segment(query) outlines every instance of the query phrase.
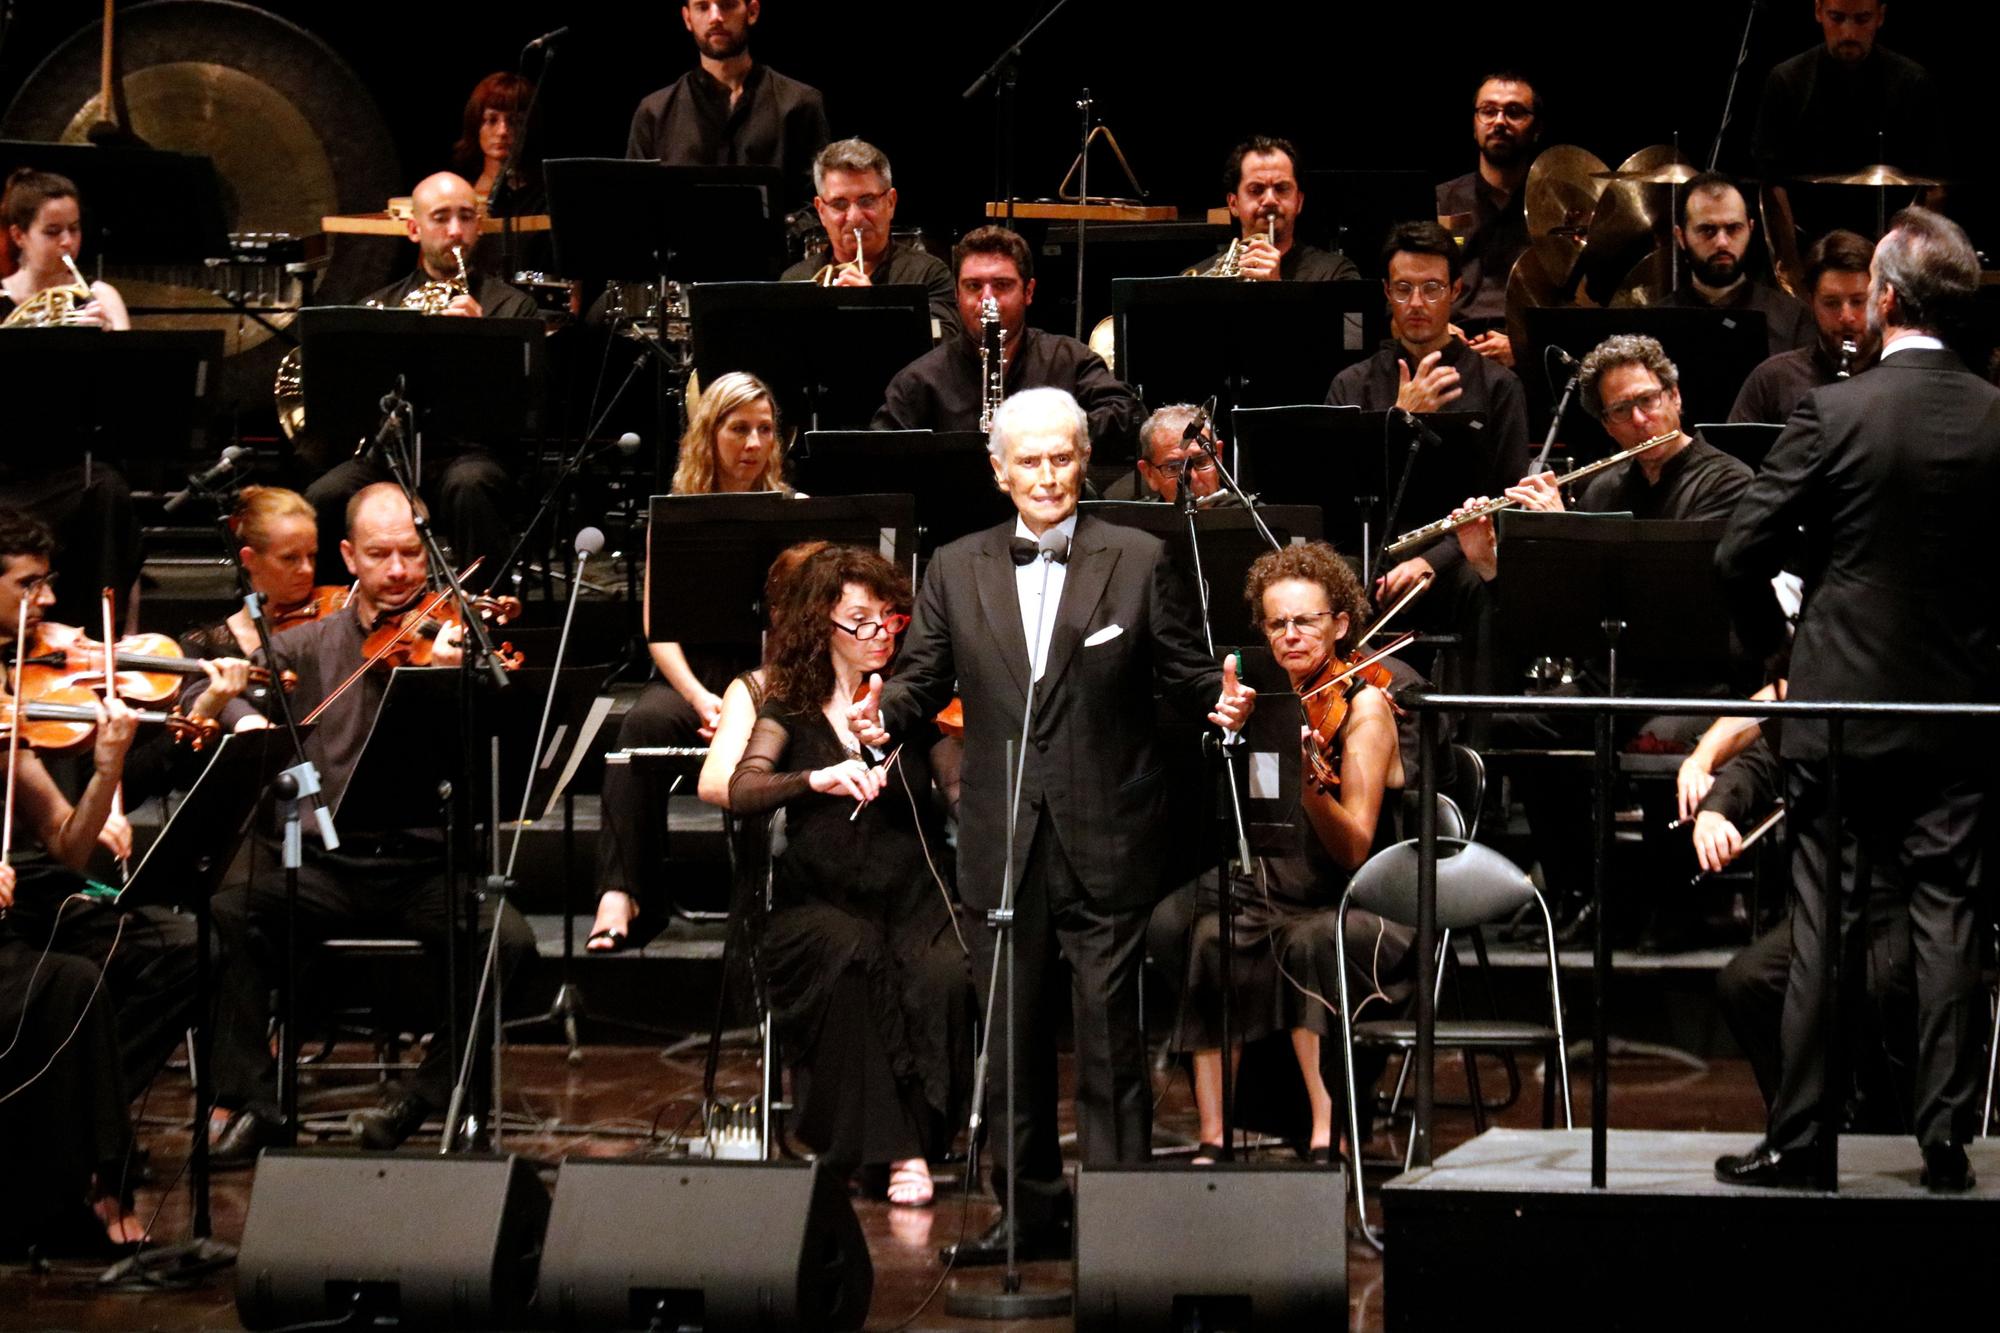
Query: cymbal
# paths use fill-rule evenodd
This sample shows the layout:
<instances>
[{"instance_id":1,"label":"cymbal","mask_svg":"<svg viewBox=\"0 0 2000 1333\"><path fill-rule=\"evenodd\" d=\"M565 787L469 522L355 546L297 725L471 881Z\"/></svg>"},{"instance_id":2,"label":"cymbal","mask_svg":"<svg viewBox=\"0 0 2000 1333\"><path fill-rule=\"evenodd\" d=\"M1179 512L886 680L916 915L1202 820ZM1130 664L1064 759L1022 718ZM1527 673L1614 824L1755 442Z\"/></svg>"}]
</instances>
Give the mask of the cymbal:
<instances>
[{"instance_id":1,"label":"cymbal","mask_svg":"<svg viewBox=\"0 0 2000 1333\"><path fill-rule=\"evenodd\" d=\"M1637 170L1609 170L1592 174L1594 178L1608 181L1644 185L1683 185L1696 178L1701 173L1694 165L1683 161L1673 161L1657 167Z\"/></svg>"},{"instance_id":2,"label":"cymbal","mask_svg":"<svg viewBox=\"0 0 2000 1333\"><path fill-rule=\"evenodd\" d=\"M1902 171L1890 165L1876 164L1848 173L1813 175L1800 178L1804 183L1820 185L1875 187L1927 187L1948 184L1946 180Z\"/></svg>"},{"instance_id":3,"label":"cymbal","mask_svg":"<svg viewBox=\"0 0 2000 1333\"><path fill-rule=\"evenodd\" d=\"M1593 298L1607 304L1635 263L1644 256L1669 229L1673 220L1665 211L1667 198L1632 178L1663 171L1685 163L1676 148L1656 144L1633 153L1616 170L1622 178L1606 184L1587 234L1587 270Z\"/></svg>"},{"instance_id":4,"label":"cymbal","mask_svg":"<svg viewBox=\"0 0 2000 1333\"><path fill-rule=\"evenodd\" d=\"M1551 275L1544 266L1539 252L1532 248L1522 253L1510 272L1506 292L1506 321L1509 335L1518 349L1526 346L1525 312L1531 308L1567 307L1572 305L1588 307L1597 304L1581 291L1572 295L1564 289L1569 269L1559 277Z\"/></svg>"},{"instance_id":5,"label":"cymbal","mask_svg":"<svg viewBox=\"0 0 2000 1333\"><path fill-rule=\"evenodd\" d=\"M1664 304L1671 292L1672 258L1670 246L1663 244L1655 248L1629 271L1607 304L1614 308L1646 308Z\"/></svg>"},{"instance_id":6,"label":"cymbal","mask_svg":"<svg viewBox=\"0 0 2000 1333\"><path fill-rule=\"evenodd\" d=\"M1540 269L1544 274L1567 275L1582 252L1584 239L1605 185L1592 177L1606 165L1587 150L1571 145L1555 145L1541 151L1530 168L1525 188L1523 206L1533 249L1540 257Z\"/></svg>"}]
</instances>

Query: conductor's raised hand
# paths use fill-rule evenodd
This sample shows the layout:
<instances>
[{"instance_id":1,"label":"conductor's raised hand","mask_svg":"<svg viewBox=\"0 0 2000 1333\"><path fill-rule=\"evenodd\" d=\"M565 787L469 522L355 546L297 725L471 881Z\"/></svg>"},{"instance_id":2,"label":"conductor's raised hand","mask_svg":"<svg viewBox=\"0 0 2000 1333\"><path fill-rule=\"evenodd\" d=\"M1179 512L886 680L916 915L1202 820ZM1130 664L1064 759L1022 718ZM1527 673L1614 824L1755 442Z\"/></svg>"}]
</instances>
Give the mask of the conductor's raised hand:
<instances>
[{"instance_id":1,"label":"conductor's raised hand","mask_svg":"<svg viewBox=\"0 0 2000 1333\"><path fill-rule=\"evenodd\" d=\"M861 743L879 748L889 744L890 735L882 724L880 713L880 700L882 689L882 680L879 674L871 674L866 688L848 707L849 730Z\"/></svg>"},{"instance_id":2,"label":"conductor's raised hand","mask_svg":"<svg viewBox=\"0 0 2000 1333\"><path fill-rule=\"evenodd\" d=\"M1209 714L1209 721L1230 731L1240 731L1254 710L1256 691L1239 681L1237 670L1237 655L1232 653L1223 660L1223 685L1215 710Z\"/></svg>"},{"instance_id":3,"label":"conductor's raised hand","mask_svg":"<svg viewBox=\"0 0 2000 1333\"><path fill-rule=\"evenodd\" d=\"M881 791L886 782L886 771L880 767L871 767L858 760L849 759L828 767L814 770L808 774L809 784L815 792L831 795L844 795L863 805L873 800Z\"/></svg>"}]
</instances>

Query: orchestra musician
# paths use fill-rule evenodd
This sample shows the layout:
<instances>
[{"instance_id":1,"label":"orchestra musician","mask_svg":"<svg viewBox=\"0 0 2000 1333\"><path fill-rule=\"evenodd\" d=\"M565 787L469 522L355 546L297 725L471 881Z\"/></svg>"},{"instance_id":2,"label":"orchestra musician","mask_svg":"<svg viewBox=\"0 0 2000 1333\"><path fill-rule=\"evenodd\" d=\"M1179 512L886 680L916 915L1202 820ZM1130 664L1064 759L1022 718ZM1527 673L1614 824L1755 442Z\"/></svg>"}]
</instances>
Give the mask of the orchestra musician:
<instances>
[{"instance_id":1,"label":"orchestra musician","mask_svg":"<svg viewBox=\"0 0 2000 1333\"><path fill-rule=\"evenodd\" d=\"M697 794L703 802L726 810L730 808L729 783L746 747L758 713L766 699L765 668L761 665L733 676L723 693L720 710L697 780ZM762 604L773 614L787 594L787 585L802 565L829 543L817 540L793 544L778 555L767 574Z\"/></svg>"},{"instance_id":2,"label":"orchestra musician","mask_svg":"<svg viewBox=\"0 0 2000 1333\"><path fill-rule=\"evenodd\" d=\"M418 265L409 275L372 294L365 303L397 310L420 289L450 296L436 313L453 318L539 318L535 301L494 274L471 266L481 232L482 206L469 181L448 171L425 178L413 189L408 234L418 250ZM440 531L462 565L483 557L483 565L467 582L474 589L486 587L516 536L510 516L516 491L507 465L491 447L471 442L428 437L424 442L421 493L440 515ZM348 501L365 486L390 479L388 469L372 455L347 458L320 476L304 492L316 511L321 543L319 567L340 568L340 534L345 531Z\"/></svg>"},{"instance_id":3,"label":"orchestra musician","mask_svg":"<svg viewBox=\"0 0 2000 1333\"><path fill-rule=\"evenodd\" d=\"M1080 403L1088 416L1090 448L1108 460L1129 457L1144 410L1137 397L1086 344L1070 337L1029 327L1025 316L1036 292L1032 254L1021 234L996 226L981 226L963 236L953 250L959 332L893 376L870 426L882 430L978 431L985 389L981 376L981 307L989 296L996 304L1002 336L1003 382L1008 395L1036 386L1061 389Z\"/></svg>"},{"instance_id":4,"label":"orchestra musician","mask_svg":"<svg viewBox=\"0 0 2000 1333\"><path fill-rule=\"evenodd\" d=\"M1338 786L1322 787L1304 750L1295 849L1259 858L1254 878L1241 883L1233 933L1234 1036L1244 1046L1287 1031L1311 1109L1308 1155L1319 1163L1334 1160L1334 1102L1321 1068L1324 1042L1340 1040L1334 914L1349 875L1391 838L1393 794L1408 786L1394 703L1382 689L1359 682L1327 756L1340 776ZM1259 556L1249 569L1245 597L1256 624L1295 692L1304 692L1343 660L1372 615L1357 575L1329 544L1310 541ZM1196 1163L1215 1160L1223 1149L1220 936L1213 893L1189 884L1164 901L1153 915L1154 957L1187 957L1187 991L1172 1048L1192 1055L1200 1140ZM1409 993L1410 932L1365 912L1350 914L1347 963L1359 992L1397 1008Z\"/></svg>"},{"instance_id":5,"label":"orchestra musician","mask_svg":"<svg viewBox=\"0 0 2000 1333\"><path fill-rule=\"evenodd\" d=\"M1757 366L1746 380L1729 414L1730 422L1784 423L1807 393L1872 366L1879 347L1867 324L1868 271L1874 247L1860 235L1847 231L1834 231L1819 239L1806 254L1804 279L1818 335L1811 346L1780 353Z\"/></svg>"},{"instance_id":6,"label":"orchestra musician","mask_svg":"<svg viewBox=\"0 0 2000 1333\"><path fill-rule=\"evenodd\" d=\"M1135 472L1117 480L1105 489L1104 499L1177 503L1183 478L1197 502L1217 494L1223 488L1216 456L1226 451L1223 439L1209 426L1200 441L1187 438L1187 431L1199 415L1199 408L1189 404L1174 404L1154 410L1139 430L1142 447ZM1213 504L1234 504L1234 496L1225 495Z\"/></svg>"},{"instance_id":7,"label":"orchestra musician","mask_svg":"<svg viewBox=\"0 0 2000 1333\"><path fill-rule=\"evenodd\" d=\"M99 589L116 589L122 625L136 618L142 555L140 528L127 480L104 460L89 455L92 443L76 434L70 410L36 402L34 395L16 395L9 431L19 441L40 437L41 448L11 448L0 465L0 503L39 516L53 528L70 582L57 590L57 618L69 623L96 624ZM63 176L22 168L8 176L0 211L18 267L0 282L0 320L35 325L34 303L67 300L61 293L78 285L69 265L80 262L83 235L81 201L76 185ZM90 281L84 303L74 306L63 321L111 330L130 330L131 320L121 295L109 283Z\"/></svg>"},{"instance_id":8,"label":"orchestra musician","mask_svg":"<svg viewBox=\"0 0 2000 1333\"><path fill-rule=\"evenodd\" d=\"M641 100L633 114L625 156L629 159L656 160L669 165L708 166L744 165L777 167L783 174L787 208L804 196L808 166L831 138L821 91L755 61L750 51L751 34L761 15L761 0L690 0L680 6L680 15L695 44L700 63L681 78Z\"/></svg>"},{"instance_id":9,"label":"orchestra musician","mask_svg":"<svg viewBox=\"0 0 2000 1333\"><path fill-rule=\"evenodd\" d=\"M887 1167L887 1200L903 1207L929 1204L934 1189L928 1161L949 1148L971 1088L972 987L949 884L942 873L946 842L931 788L934 763L958 754L932 726L911 734L892 751L865 751L849 727L848 706L872 676L888 670L909 614L907 577L879 555L859 548L833 545L810 556L785 584L784 599L775 610L764 672L765 695L746 748L728 784L729 806L740 817L784 808L786 845L775 861L769 910L757 945L782 1050L796 1072L798 1108L789 1123L801 1141L838 1172L861 1166Z\"/></svg>"},{"instance_id":10,"label":"orchestra musician","mask_svg":"<svg viewBox=\"0 0 2000 1333\"><path fill-rule=\"evenodd\" d=\"M301 495L286 488L252 485L241 488L229 524L240 543L236 555L253 591L263 599L265 614L274 632L344 606L349 589L315 586L318 534L315 508ZM239 607L223 620L189 630L181 636L182 647L191 657L252 657L262 646L246 608Z\"/></svg>"},{"instance_id":11,"label":"orchestra musician","mask_svg":"<svg viewBox=\"0 0 2000 1333\"><path fill-rule=\"evenodd\" d=\"M305 746L319 773L328 808L337 808L375 723L387 684L387 670L362 670L369 633L428 591L430 571L408 501L394 483L377 483L359 490L350 502L342 560L355 581L354 598L344 608L280 632L272 644L280 664L297 672L292 704L302 717L327 702ZM287 897L278 845L263 836L257 861L264 873L212 899L214 926L232 965L221 973L213 1062L218 1106L231 1112L212 1153L218 1168L250 1165L258 1149L280 1141L275 1066L267 1036L271 988L282 966ZM339 850L326 850L308 819L303 840L296 913L297 936L303 943L341 936L390 935L419 939L440 959L452 933L442 829L366 829L341 821ZM453 1077L449 1040L433 1040L418 1070L404 1088L386 1087L380 1105L355 1113L350 1128L361 1147L385 1150L399 1145L447 1104ZM499 977L503 983L535 955L533 932L509 903L499 913ZM442 668L459 662L459 628L452 624L437 635L433 664ZM470 958L483 958L495 916L493 901L480 902L480 939ZM440 962L432 974L442 980L447 971Z\"/></svg>"},{"instance_id":12,"label":"orchestra musician","mask_svg":"<svg viewBox=\"0 0 2000 1333\"><path fill-rule=\"evenodd\" d=\"M1223 174L1226 204L1239 230L1235 246L1238 277L1261 281L1333 281L1359 278L1359 272L1347 255L1307 245L1297 239L1296 224L1306 200L1299 182L1298 152L1287 139L1259 135L1235 145L1227 158ZM1231 251L1225 249L1195 267L1195 271L1205 273L1216 268Z\"/></svg>"},{"instance_id":13,"label":"orchestra musician","mask_svg":"<svg viewBox=\"0 0 2000 1333\"><path fill-rule=\"evenodd\" d=\"M1739 607L1753 607L1804 531L1804 605L1791 649L1789 687L1792 700L1989 700L2000 696L1993 646L2000 632L1985 584L1984 541L2000 499L2000 391L1966 368L1940 337L1968 311L1981 281L1978 255L1957 224L1925 209L1898 213L1872 260L1870 326L1880 331L1882 356L1869 374L1808 393L1737 507L1716 559L1726 592ZM1916 960L1918 1030L1914 1127L1930 1191L1960 1192L1974 1183L1964 1146L1980 1128L1977 1068L1986 1009L1980 990L1992 737L1991 726L1957 717L1850 719L1836 751L1824 719L1789 718L1780 743L1791 841L1793 956L1784 1003L1780 1085L1764 1139L1748 1152L1718 1160L1717 1178L1739 1185L1786 1186L1807 1183L1827 1132L1819 1107L1827 1072L1821 965L1827 930L1846 959L1857 957L1867 876L1840 879L1837 922L1825 920L1825 889L1840 852L1828 843L1829 787L1838 772L1840 832L1895 872L1905 890ZM1769 642L1769 629L1739 609L1738 632L1753 643Z\"/></svg>"},{"instance_id":14,"label":"orchestra musician","mask_svg":"<svg viewBox=\"0 0 2000 1333\"><path fill-rule=\"evenodd\" d=\"M536 86L519 74L503 71L489 74L475 86L465 105L460 136L452 148L452 171L471 183L488 216L541 212L545 205L536 166L524 156L502 189L501 176L517 142L528 132L526 119Z\"/></svg>"},{"instance_id":15,"label":"orchestra musician","mask_svg":"<svg viewBox=\"0 0 2000 1333\"><path fill-rule=\"evenodd\" d=\"M1544 106L1540 90L1523 74L1505 70L1487 74L1477 83L1473 111L1473 133L1478 155L1476 170L1438 184L1435 192L1437 219L1463 243L1462 287L1451 312L1471 349L1512 369L1515 355L1505 325L1507 286L1514 264L1530 244L1524 204L1526 180L1544 131Z\"/></svg>"},{"instance_id":16,"label":"orchestra musician","mask_svg":"<svg viewBox=\"0 0 2000 1333\"><path fill-rule=\"evenodd\" d=\"M1681 251L1685 279L1664 304L1686 308L1757 311L1764 315L1770 356L1812 345L1817 336L1813 315L1797 298L1751 275L1745 265L1755 230L1742 189L1728 176L1712 171L1699 174L1679 190L1674 238Z\"/></svg>"},{"instance_id":17,"label":"orchestra musician","mask_svg":"<svg viewBox=\"0 0 2000 1333\"><path fill-rule=\"evenodd\" d=\"M1256 693L1238 682L1232 658L1219 672L1202 645L1187 597L1159 539L1076 512L1090 448L1089 422L1075 398L1057 388L1023 389L1000 405L989 441L994 478L1018 511L1014 520L941 547L928 568L895 678L883 689L877 676L848 717L856 739L875 747L916 739L957 692L965 720L959 889L969 907L974 979L987 1006L996 944L982 914L998 905L1010 853L1014 872L1015 1023L1020 1024L1018 1117L1008 1121L1005 1045L993 1045L988 1111L999 1132L1013 1135L1020 1255L1029 1259L1069 1253L1071 1208L1057 1135L1054 1027L1058 949L1070 962L1075 984L1067 987L1076 1019L1077 1121L1086 1163L1145 1161L1149 1151L1152 1096L1138 1002L1146 922L1160 891L1166 834L1156 687L1174 709L1235 729L1249 716ZM1021 733L1023 709L1034 704L1024 753L1019 835L1009 846L1007 742ZM1000 1262L1017 1218L1004 1215L985 1236L953 1251L960 1264ZM1005 1199L1007 1150L994 1150L996 1194Z\"/></svg>"},{"instance_id":18,"label":"orchestra musician","mask_svg":"<svg viewBox=\"0 0 2000 1333\"><path fill-rule=\"evenodd\" d=\"M828 239L830 253L824 264L808 257L783 272L783 281L823 279L826 286L920 285L927 288L935 342L957 330L957 306L951 271L936 257L898 242L891 232L898 200L889 159L878 147L852 137L829 144L814 158L812 170L815 193L812 203Z\"/></svg>"},{"instance_id":19,"label":"orchestra musician","mask_svg":"<svg viewBox=\"0 0 2000 1333\"><path fill-rule=\"evenodd\" d=\"M603 829L598 846L599 902L586 950L612 953L632 945L635 920L663 925L668 895L659 875L664 856L666 792L650 766L608 765L602 789ZM745 372L729 372L707 385L691 410L671 488L676 495L759 492L798 493L783 480L784 456L776 399L764 382ZM723 717L722 693L733 676L756 663L703 646L650 640L647 647L661 678L650 682L608 742L608 749L693 745L713 737Z\"/></svg>"}]
</instances>

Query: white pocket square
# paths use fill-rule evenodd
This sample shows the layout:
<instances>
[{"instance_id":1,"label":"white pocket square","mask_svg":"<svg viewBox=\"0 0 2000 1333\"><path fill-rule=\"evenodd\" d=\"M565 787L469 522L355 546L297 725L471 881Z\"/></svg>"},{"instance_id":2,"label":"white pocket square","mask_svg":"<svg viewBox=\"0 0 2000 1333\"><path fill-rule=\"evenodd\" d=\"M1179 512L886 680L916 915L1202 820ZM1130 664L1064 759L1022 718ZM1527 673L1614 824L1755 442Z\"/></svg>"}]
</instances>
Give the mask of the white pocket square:
<instances>
[{"instance_id":1,"label":"white pocket square","mask_svg":"<svg viewBox=\"0 0 2000 1333\"><path fill-rule=\"evenodd\" d=\"M1084 640L1083 646L1087 648L1096 646L1111 641L1123 633L1123 626L1116 624L1112 624L1092 634Z\"/></svg>"}]
</instances>

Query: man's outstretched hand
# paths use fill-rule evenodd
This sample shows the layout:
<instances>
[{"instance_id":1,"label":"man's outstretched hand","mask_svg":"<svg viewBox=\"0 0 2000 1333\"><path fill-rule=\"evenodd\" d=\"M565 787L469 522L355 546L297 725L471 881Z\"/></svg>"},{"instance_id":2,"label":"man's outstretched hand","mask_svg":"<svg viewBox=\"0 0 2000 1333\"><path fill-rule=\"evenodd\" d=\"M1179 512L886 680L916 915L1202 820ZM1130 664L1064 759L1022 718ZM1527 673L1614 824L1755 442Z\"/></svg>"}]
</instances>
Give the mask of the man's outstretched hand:
<instances>
[{"instance_id":1,"label":"man's outstretched hand","mask_svg":"<svg viewBox=\"0 0 2000 1333\"><path fill-rule=\"evenodd\" d=\"M1239 731L1254 711L1256 691L1241 682L1237 675L1237 655L1233 653L1225 657L1223 664L1223 686L1216 707L1209 715L1209 721L1230 731Z\"/></svg>"},{"instance_id":2,"label":"man's outstretched hand","mask_svg":"<svg viewBox=\"0 0 2000 1333\"><path fill-rule=\"evenodd\" d=\"M882 726L879 707L883 681L879 674L871 674L866 688L848 707L848 720L850 731L863 744L879 748L888 744L890 740L889 734Z\"/></svg>"}]
</instances>

